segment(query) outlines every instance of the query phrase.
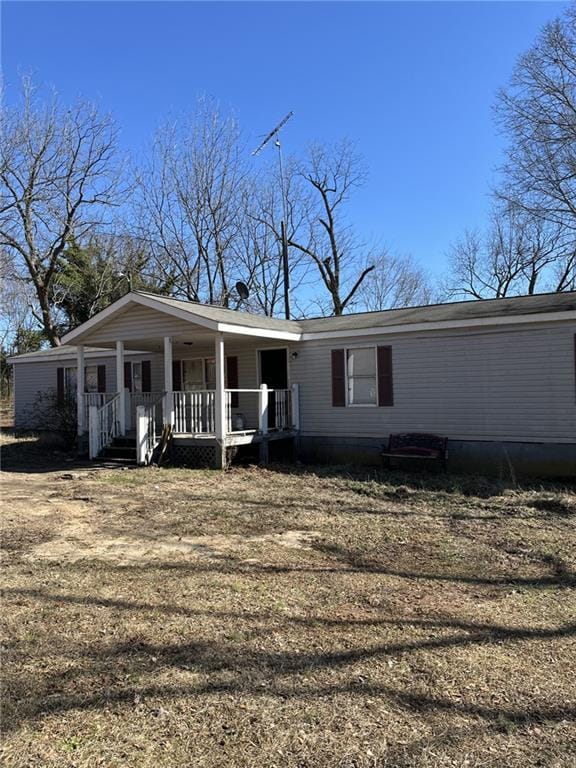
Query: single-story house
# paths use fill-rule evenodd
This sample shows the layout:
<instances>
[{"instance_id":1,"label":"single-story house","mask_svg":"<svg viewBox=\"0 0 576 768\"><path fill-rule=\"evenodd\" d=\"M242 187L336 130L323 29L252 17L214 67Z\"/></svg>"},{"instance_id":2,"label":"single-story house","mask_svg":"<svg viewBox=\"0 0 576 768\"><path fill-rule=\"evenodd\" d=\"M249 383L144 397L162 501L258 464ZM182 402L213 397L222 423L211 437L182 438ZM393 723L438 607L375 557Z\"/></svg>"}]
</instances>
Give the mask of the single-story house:
<instances>
[{"instance_id":1,"label":"single-story house","mask_svg":"<svg viewBox=\"0 0 576 768\"><path fill-rule=\"evenodd\" d=\"M293 441L302 461L378 463L381 447L391 433L422 432L448 436L451 468L576 477L576 291L480 301L471 301L302 320L282 320L133 290L63 337L61 348L14 356L15 428L36 428L34 401L51 390L58 403L75 402L78 433L94 458L123 438L142 464L148 462L163 439L179 457L193 462L208 458L220 467L239 446L260 443L264 456L275 441Z\"/></svg>"}]
</instances>

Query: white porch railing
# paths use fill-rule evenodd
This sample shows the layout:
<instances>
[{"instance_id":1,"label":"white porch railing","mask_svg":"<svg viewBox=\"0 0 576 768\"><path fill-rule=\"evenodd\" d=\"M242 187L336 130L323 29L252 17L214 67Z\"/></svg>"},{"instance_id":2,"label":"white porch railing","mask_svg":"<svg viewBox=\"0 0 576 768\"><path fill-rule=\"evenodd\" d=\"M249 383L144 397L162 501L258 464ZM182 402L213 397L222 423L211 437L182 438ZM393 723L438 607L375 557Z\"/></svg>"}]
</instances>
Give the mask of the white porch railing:
<instances>
[{"instance_id":1,"label":"white porch railing","mask_svg":"<svg viewBox=\"0 0 576 768\"><path fill-rule=\"evenodd\" d=\"M291 410L292 401L290 389L278 389L272 390L273 396L269 400L269 408L273 402L274 410L274 428L281 430L292 428L293 424Z\"/></svg>"},{"instance_id":2,"label":"white porch railing","mask_svg":"<svg viewBox=\"0 0 576 768\"><path fill-rule=\"evenodd\" d=\"M141 404L136 407L136 429L137 463L141 465L150 464L153 456L154 450L160 441L162 431L163 395L161 394L156 396L155 400Z\"/></svg>"},{"instance_id":3,"label":"white porch railing","mask_svg":"<svg viewBox=\"0 0 576 768\"><path fill-rule=\"evenodd\" d=\"M89 455L90 459L96 458L115 438L121 434L120 413L120 400L122 395L118 393L100 407L96 405L90 405L88 422L89 426Z\"/></svg>"},{"instance_id":4,"label":"white porch railing","mask_svg":"<svg viewBox=\"0 0 576 768\"><path fill-rule=\"evenodd\" d=\"M216 394L214 390L197 390L193 391L167 393L173 398L174 428L174 434L214 434L216 427L215 406Z\"/></svg>"},{"instance_id":5,"label":"white porch railing","mask_svg":"<svg viewBox=\"0 0 576 768\"><path fill-rule=\"evenodd\" d=\"M225 426L226 434L239 433L249 431L258 431L264 434L272 430L279 430L299 429L299 399L298 385L294 385L289 389L269 389L264 385L257 389L225 389ZM205 434L214 435L216 430L216 390L197 390L182 392L170 392L166 394L164 413L173 413L173 434ZM233 395L237 395L240 402L238 407L232 407Z\"/></svg>"}]
</instances>

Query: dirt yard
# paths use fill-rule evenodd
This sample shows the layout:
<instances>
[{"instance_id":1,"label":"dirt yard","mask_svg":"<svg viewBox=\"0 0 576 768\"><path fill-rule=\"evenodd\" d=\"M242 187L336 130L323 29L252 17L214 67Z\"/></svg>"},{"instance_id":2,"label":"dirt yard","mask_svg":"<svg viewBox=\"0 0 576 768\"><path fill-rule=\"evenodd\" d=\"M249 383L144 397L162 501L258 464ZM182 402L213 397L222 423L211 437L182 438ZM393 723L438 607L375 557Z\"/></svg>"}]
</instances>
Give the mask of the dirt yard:
<instances>
[{"instance_id":1,"label":"dirt yard","mask_svg":"<svg viewBox=\"0 0 576 768\"><path fill-rule=\"evenodd\" d=\"M9 767L146 768L186 767L371 768L421 766L576 767L576 495L569 489L541 485L512 490L486 480L391 474L356 474L341 468L242 468L224 473L167 469L112 470L78 466L40 441L3 438L2 513L3 534L2 765Z\"/></svg>"}]
</instances>

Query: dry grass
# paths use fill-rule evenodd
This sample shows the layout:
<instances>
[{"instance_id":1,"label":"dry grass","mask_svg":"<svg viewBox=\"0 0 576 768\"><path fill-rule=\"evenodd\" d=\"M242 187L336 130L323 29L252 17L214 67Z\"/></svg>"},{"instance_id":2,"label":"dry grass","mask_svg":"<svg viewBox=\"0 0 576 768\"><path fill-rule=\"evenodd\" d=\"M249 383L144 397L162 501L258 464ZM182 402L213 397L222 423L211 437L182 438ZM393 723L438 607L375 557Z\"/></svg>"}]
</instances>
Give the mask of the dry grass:
<instances>
[{"instance_id":1,"label":"dry grass","mask_svg":"<svg viewBox=\"0 0 576 768\"><path fill-rule=\"evenodd\" d=\"M377 768L411 766L576 766L575 634L575 546L576 496L570 489L545 486L511 490L482 479L350 474L340 470L239 469L224 473L152 469L115 471L69 468L62 453L52 471L45 447L5 438L2 517L4 530L3 665L3 766L105 767L230 766Z\"/></svg>"}]
</instances>

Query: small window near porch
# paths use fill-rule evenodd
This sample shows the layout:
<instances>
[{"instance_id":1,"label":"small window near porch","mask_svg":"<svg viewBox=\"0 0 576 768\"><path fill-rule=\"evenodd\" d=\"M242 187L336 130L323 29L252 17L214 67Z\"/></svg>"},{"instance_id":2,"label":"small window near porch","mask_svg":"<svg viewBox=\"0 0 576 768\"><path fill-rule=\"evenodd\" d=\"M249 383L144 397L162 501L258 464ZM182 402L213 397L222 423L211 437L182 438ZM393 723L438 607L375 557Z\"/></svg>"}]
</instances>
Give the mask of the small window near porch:
<instances>
[{"instance_id":1,"label":"small window near porch","mask_svg":"<svg viewBox=\"0 0 576 768\"><path fill-rule=\"evenodd\" d=\"M142 362L132 362L132 392L139 393L143 392L142 381Z\"/></svg>"},{"instance_id":2,"label":"small window near porch","mask_svg":"<svg viewBox=\"0 0 576 768\"><path fill-rule=\"evenodd\" d=\"M85 393L96 393L99 391L98 382L98 366L86 366L85 371Z\"/></svg>"},{"instance_id":3,"label":"small window near porch","mask_svg":"<svg viewBox=\"0 0 576 768\"><path fill-rule=\"evenodd\" d=\"M377 405L376 347L347 349L347 371L348 405Z\"/></svg>"},{"instance_id":4,"label":"small window near porch","mask_svg":"<svg viewBox=\"0 0 576 768\"><path fill-rule=\"evenodd\" d=\"M186 391L202 390L205 388L204 381L204 372L203 359L199 358L198 359L184 360L182 362L182 382L183 390Z\"/></svg>"},{"instance_id":5,"label":"small window near porch","mask_svg":"<svg viewBox=\"0 0 576 768\"><path fill-rule=\"evenodd\" d=\"M77 368L73 366L64 368L64 393L67 398L75 399L77 394ZM85 366L85 393L96 393L99 391L98 384L98 365Z\"/></svg>"}]
</instances>

